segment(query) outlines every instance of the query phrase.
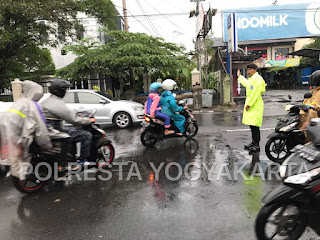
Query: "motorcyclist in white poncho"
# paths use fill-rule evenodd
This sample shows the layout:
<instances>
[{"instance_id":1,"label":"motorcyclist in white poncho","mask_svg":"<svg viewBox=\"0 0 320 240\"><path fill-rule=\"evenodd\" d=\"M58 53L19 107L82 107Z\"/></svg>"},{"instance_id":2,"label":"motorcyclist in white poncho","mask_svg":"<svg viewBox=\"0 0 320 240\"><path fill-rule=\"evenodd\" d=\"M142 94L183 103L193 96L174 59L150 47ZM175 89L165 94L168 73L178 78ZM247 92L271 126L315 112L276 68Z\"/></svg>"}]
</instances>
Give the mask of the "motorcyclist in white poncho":
<instances>
[{"instance_id":1,"label":"motorcyclist in white poncho","mask_svg":"<svg viewBox=\"0 0 320 240\"><path fill-rule=\"evenodd\" d=\"M31 81L26 80L22 82L22 89L23 97L14 103L11 108L0 114L0 165L10 166L11 175L20 178L21 180L25 179L27 169L27 165L21 163L26 162L30 162L31 158L29 151L30 144L35 140L40 147L44 149L48 149L52 148L52 145L41 108L36 101L38 101L43 95L43 89L41 85Z\"/></svg>"}]
</instances>

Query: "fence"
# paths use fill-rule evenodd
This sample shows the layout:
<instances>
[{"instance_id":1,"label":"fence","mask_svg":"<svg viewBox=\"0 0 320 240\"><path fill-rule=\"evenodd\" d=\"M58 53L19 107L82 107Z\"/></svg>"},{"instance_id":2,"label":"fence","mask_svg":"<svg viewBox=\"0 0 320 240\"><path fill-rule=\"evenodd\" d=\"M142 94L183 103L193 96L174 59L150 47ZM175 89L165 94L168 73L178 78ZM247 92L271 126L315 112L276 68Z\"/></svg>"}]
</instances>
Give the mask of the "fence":
<instances>
[{"instance_id":1,"label":"fence","mask_svg":"<svg viewBox=\"0 0 320 240\"><path fill-rule=\"evenodd\" d=\"M12 91L11 91L7 89L2 89L4 90L0 90L0 101L5 102L12 102L13 100L13 98Z\"/></svg>"}]
</instances>

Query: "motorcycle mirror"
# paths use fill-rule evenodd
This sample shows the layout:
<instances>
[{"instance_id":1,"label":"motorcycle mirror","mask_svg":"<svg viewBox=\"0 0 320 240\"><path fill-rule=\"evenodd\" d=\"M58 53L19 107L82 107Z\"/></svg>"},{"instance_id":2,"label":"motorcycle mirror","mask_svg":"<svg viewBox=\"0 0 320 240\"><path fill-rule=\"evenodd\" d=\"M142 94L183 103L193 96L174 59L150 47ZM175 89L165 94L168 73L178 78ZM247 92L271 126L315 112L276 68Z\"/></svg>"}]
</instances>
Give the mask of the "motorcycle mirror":
<instances>
[{"instance_id":1,"label":"motorcycle mirror","mask_svg":"<svg viewBox=\"0 0 320 240\"><path fill-rule=\"evenodd\" d=\"M184 100L181 100L177 103L180 105L184 106L185 104Z\"/></svg>"},{"instance_id":2,"label":"motorcycle mirror","mask_svg":"<svg viewBox=\"0 0 320 240\"><path fill-rule=\"evenodd\" d=\"M94 115L97 111L96 107L95 110L94 108L91 114Z\"/></svg>"},{"instance_id":3,"label":"motorcycle mirror","mask_svg":"<svg viewBox=\"0 0 320 240\"><path fill-rule=\"evenodd\" d=\"M304 96L305 100L307 98L311 98L312 96L312 94L310 93L305 93Z\"/></svg>"}]
</instances>

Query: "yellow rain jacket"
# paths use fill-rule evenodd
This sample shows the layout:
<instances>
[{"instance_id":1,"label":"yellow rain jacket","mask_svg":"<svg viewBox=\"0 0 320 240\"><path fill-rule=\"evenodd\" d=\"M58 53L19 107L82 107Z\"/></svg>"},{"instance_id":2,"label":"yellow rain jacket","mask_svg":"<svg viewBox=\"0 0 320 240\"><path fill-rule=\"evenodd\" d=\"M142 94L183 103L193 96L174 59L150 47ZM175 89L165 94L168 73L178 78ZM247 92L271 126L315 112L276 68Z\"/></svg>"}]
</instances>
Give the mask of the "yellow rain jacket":
<instances>
[{"instance_id":1,"label":"yellow rain jacket","mask_svg":"<svg viewBox=\"0 0 320 240\"><path fill-rule=\"evenodd\" d=\"M265 93L265 82L263 78L256 72L256 73L251 76L251 77L247 79L243 76L241 74L238 78L238 80L245 88L246 86L246 99L243 112L243 116L242 123L246 125L250 125L260 127L262 126L262 122L264 106L263 100L261 96L264 91ZM248 104L251 108L247 111L246 112L245 108Z\"/></svg>"}]
</instances>

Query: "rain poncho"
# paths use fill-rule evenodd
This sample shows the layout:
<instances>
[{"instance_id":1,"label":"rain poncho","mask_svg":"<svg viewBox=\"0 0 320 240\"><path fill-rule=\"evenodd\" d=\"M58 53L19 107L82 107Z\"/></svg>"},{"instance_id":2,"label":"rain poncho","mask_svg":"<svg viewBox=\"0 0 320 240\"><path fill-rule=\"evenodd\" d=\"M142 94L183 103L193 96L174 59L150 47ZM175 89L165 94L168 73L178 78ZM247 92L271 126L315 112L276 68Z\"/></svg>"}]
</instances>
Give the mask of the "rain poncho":
<instances>
[{"instance_id":1,"label":"rain poncho","mask_svg":"<svg viewBox=\"0 0 320 240\"><path fill-rule=\"evenodd\" d=\"M26 162L30 162L29 145L35 140L40 147L44 149L50 149L52 146L49 135L41 109L37 102L43 95L43 90L42 86L34 82L26 80L22 82L23 97L16 102L6 111L0 114L0 160L1 158L0 164L5 165L10 165L11 173L14 176L23 180L25 177L27 166L19 163Z\"/></svg>"},{"instance_id":2,"label":"rain poncho","mask_svg":"<svg viewBox=\"0 0 320 240\"><path fill-rule=\"evenodd\" d=\"M262 122L264 106L263 100L261 96L264 91L265 93L265 82L261 76L256 72L251 77L247 79L243 76L241 75L238 77L238 81L245 87L246 87L246 98L244 106L242 123L246 125L248 125L260 127L262 126ZM247 105L251 107L250 108L247 112L246 109L245 109Z\"/></svg>"},{"instance_id":3,"label":"rain poncho","mask_svg":"<svg viewBox=\"0 0 320 240\"><path fill-rule=\"evenodd\" d=\"M314 107L319 108L320 108L320 86L318 86L310 91L312 95L311 98L308 98L304 100L303 104L316 106ZM300 111L300 114L302 114L302 118L300 120L299 126L297 127L301 128L305 122L311 122L309 121L313 118L319 118L320 116L319 112L315 110L311 109L310 108L308 112ZM312 140L308 133L306 132L305 131L306 137L307 137L306 142L310 142Z\"/></svg>"},{"instance_id":4,"label":"rain poncho","mask_svg":"<svg viewBox=\"0 0 320 240\"><path fill-rule=\"evenodd\" d=\"M49 128L50 135L52 139L57 138L66 138L70 136L62 131L65 131L64 126L64 121L73 125L79 125L77 126L83 125L90 124L90 119L87 117L78 117L75 113L70 110L62 99L52 94L49 95L51 96L44 100L41 104L45 118L51 124L47 124L55 127L48 126Z\"/></svg>"},{"instance_id":5,"label":"rain poncho","mask_svg":"<svg viewBox=\"0 0 320 240\"><path fill-rule=\"evenodd\" d=\"M171 91L165 90L167 91L162 92L160 102L160 104L162 108L161 113L168 115L174 122L176 126L182 134L185 130L184 124L185 126L185 117L177 113L177 112L181 112L183 109L183 107L179 106L177 106L175 99L175 97L173 96Z\"/></svg>"}]
</instances>

